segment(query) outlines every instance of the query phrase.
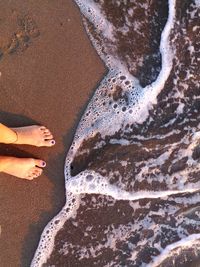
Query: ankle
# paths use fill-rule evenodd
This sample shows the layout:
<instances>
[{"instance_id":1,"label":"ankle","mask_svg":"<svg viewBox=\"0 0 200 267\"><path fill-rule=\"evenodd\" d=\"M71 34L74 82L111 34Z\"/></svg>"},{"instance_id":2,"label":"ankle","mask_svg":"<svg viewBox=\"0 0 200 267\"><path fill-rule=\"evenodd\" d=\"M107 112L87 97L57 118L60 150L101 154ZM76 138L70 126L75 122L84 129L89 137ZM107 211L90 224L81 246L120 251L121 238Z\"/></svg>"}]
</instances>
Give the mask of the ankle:
<instances>
[{"instance_id":1,"label":"ankle","mask_svg":"<svg viewBox=\"0 0 200 267\"><path fill-rule=\"evenodd\" d=\"M9 144L16 143L18 139L18 135L16 131L13 129L6 126L2 124L0 124L0 143Z\"/></svg>"},{"instance_id":2,"label":"ankle","mask_svg":"<svg viewBox=\"0 0 200 267\"><path fill-rule=\"evenodd\" d=\"M13 144L17 142L18 140L18 135L16 131L11 128L10 129L10 133L8 137L7 135L7 139L5 143L8 144Z\"/></svg>"},{"instance_id":3,"label":"ankle","mask_svg":"<svg viewBox=\"0 0 200 267\"><path fill-rule=\"evenodd\" d=\"M15 144L13 143L17 143L18 139L19 139L18 134L15 130L11 129L15 135L15 140L11 143Z\"/></svg>"},{"instance_id":4,"label":"ankle","mask_svg":"<svg viewBox=\"0 0 200 267\"><path fill-rule=\"evenodd\" d=\"M4 171L7 167L9 163L10 159L10 157L2 156L0 156L0 172L4 172Z\"/></svg>"}]
</instances>

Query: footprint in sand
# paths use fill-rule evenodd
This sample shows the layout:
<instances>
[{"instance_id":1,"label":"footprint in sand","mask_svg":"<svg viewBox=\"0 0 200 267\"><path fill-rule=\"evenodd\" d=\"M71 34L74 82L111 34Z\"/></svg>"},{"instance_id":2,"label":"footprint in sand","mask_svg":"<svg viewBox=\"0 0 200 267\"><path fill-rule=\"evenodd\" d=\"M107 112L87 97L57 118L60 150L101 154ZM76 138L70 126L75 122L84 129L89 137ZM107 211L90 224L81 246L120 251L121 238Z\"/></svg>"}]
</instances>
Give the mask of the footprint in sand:
<instances>
[{"instance_id":1,"label":"footprint in sand","mask_svg":"<svg viewBox=\"0 0 200 267\"><path fill-rule=\"evenodd\" d=\"M13 29L13 32L8 40L4 41L4 43L0 44L0 60L4 55L8 54L12 54L18 52L22 52L28 48L32 42L32 40L40 35L40 32L36 23L29 14L24 16L17 14L17 12L13 13L16 25L16 29Z\"/></svg>"}]
</instances>

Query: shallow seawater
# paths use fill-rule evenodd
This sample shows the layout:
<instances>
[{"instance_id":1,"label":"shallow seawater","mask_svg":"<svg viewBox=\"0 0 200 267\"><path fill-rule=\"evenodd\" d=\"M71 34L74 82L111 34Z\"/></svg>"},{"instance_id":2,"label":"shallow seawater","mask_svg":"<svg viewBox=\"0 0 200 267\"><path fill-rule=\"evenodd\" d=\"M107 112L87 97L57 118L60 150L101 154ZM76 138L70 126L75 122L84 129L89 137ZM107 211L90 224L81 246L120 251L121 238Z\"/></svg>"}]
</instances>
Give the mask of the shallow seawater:
<instances>
[{"instance_id":1,"label":"shallow seawater","mask_svg":"<svg viewBox=\"0 0 200 267\"><path fill-rule=\"evenodd\" d=\"M81 11L86 31L94 47L108 68L108 72L97 89L80 122L66 159L65 170L66 203L61 212L45 227L31 266L56 266L140 267L182 267L197 266L200 259L200 117L200 0L142 0L138 1L128 0L75 0Z\"/></svg>"}]
</instances>

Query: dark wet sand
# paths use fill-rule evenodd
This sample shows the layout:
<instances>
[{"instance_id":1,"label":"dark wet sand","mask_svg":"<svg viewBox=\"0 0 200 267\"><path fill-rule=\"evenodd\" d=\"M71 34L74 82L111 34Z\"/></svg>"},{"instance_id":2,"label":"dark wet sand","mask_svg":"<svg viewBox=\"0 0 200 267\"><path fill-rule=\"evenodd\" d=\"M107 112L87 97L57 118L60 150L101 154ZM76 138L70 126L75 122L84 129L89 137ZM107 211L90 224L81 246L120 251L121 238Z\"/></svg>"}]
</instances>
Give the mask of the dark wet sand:
<instances>
[{"instance_id":1,"label":"dark wet sand","mask_svg":"<svg viewBox=\"0 0 200 267\"><path fill-rule=\"evenodd\" d=\"M83 29L78 9L71 0L47 1L48 0L32 1L12 0L0 2L0 89L1 93L0 106L0 121L10 126L19 126L35 124L43 124L50 128L56 139L56 146L52 148L36 148L25 146L0 146L0 154L13 155L23 157L31 156L44 159L47 163L44 173L39 179L29 182L0 173L0 223L1 227L0 248L0 267L6 267L29 266L39 241L40 236L45 225L62 207L65 201L64 176L63 172L64 160L79 120L97 84L105 72L105 68L90 43Z\"/></svg>"}]
</instances>

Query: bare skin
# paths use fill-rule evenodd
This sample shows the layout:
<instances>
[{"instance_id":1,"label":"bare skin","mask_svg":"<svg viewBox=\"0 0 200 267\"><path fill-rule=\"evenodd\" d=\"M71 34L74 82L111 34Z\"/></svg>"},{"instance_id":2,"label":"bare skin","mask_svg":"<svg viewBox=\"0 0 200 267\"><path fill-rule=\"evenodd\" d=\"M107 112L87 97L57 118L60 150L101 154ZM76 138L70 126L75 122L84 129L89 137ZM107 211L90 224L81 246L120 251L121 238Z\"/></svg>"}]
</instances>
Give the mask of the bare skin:
<instances>
[{"instance_id":1,"label":"bare skin","mask_svg":"<svg viewBox=\"0 0 200 267\"><path fill-rule=\"evenodd\" d=\"M43 170L41 169L46 166L46 163L44 161L31 158L20 158L12 157L0 156L0 171L17 177L19 178L31 180L41 175Z\"/></svg>"},{"instance_id":2,"label":"bare skin","mask_svg":"<svg viewBox=\"0 0 200 267\"><path fill-rule=\"evenodd\" d=\"M55 140L53 140L53 136L49 130L45 127L36 125L23 127L13 128L9 128L0 123L1 136L0 134L0 143L22 145L22 144L35 146L40 147L44 146L49 147L55 145ZM31 180L41 175L44 167L47 166L45 162L41 160L30 158L18 158L14 157L0 156L0 172L2 172L15 176L19 178Z\"/></svg>"},{"instance_id":3,"label":"bare skin","mask_svg":"<svg viewBox=\"0 0 200 267\"><path fill-rule=\"evenodd\" d=\"M33 125L33 126L20 127L16 128L10 128L17 134L13 142L15 144L22 144L35 146L40 147L44 146L49 147L53 146L55 143L54 139L53 141L53 136L49 130L44 126Z\"/></svg>"}]
</instances>

